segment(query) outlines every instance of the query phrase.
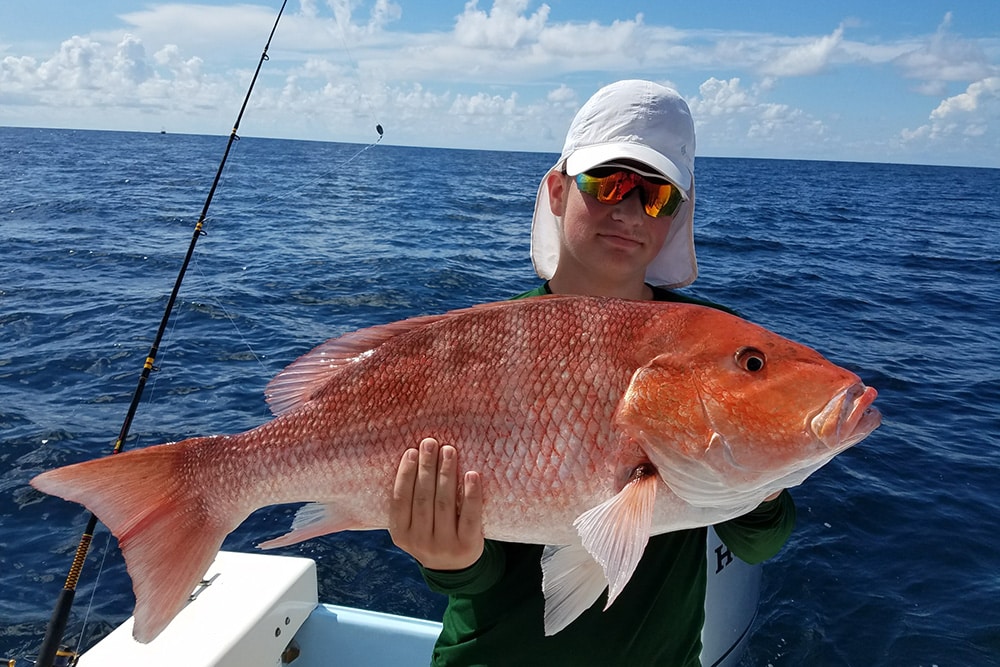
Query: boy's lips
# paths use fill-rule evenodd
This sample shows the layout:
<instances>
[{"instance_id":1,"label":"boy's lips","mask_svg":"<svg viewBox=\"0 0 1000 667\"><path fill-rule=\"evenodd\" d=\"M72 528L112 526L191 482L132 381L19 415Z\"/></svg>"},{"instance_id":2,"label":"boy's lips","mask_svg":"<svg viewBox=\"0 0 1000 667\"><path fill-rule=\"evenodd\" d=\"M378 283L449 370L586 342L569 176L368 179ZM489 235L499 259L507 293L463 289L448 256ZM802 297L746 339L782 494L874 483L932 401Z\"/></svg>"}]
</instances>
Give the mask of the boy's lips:
<instances>
[{"instance_id":1,"label":"boy's lips","mask_svg":"<svg viewBox=\"0 0 1000 667\"><path fill-rule=\"evenodd\" d=\"M596 236L604 241L615 246L632 248L643 245L642 242L632 237L613 233L600 233Z\"/></svg>"}]
</instances>

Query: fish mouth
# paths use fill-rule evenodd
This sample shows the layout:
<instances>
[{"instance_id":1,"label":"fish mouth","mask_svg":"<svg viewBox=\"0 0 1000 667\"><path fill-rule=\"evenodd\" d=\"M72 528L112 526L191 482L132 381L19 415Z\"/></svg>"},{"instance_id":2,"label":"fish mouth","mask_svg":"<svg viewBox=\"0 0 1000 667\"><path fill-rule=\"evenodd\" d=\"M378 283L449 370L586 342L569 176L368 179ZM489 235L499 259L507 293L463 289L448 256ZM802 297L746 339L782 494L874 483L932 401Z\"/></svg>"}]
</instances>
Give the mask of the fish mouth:
<instances>
[{"instance_id":1,"label":"fish mouth","mask_svg":"<svg viewBox=\"0 0 1000 667\"><path fill-rule=\"evenodd\" d=\"M822 410L812 418L809 426L820 442L832 449L838 451L845 449L861 441L881 424L881 412L871 404L877 396L877 390L860 382L850 386L832 398Z\"/></svg>"}]
</instances>

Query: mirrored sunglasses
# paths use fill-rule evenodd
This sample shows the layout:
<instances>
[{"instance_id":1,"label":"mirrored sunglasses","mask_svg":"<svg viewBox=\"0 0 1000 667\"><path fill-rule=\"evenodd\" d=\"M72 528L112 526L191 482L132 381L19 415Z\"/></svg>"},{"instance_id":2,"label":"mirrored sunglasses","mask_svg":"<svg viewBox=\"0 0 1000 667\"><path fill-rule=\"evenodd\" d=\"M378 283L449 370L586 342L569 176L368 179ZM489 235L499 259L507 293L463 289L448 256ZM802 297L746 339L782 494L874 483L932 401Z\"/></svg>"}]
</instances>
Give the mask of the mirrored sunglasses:
<instances>
[{"instance_id":1,"label":"mirrored sunglasses","mask_svg":"<svg viewBox=\"0 0 1000 667\"><path fill-rule=\"evenodd\" d=\"M679 189L668 181L650 180L632 171L609 167L591 170L574 176L579 190L594 197L600 202L606 204L618 204L634 190L638 188L645 213L652 217L669 217L675 214L684 198Z\"/></svg>"}]
</instances>

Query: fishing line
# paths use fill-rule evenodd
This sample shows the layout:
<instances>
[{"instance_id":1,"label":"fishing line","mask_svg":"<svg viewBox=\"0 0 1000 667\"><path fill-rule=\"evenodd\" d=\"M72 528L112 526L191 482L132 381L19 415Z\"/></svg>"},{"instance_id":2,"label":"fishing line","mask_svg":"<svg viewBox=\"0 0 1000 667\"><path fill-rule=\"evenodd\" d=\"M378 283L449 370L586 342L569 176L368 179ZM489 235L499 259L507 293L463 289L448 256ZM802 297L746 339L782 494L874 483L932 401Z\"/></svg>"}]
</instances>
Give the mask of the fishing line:
<instances>
[{"instance_id":1,"label":"fishing line","mask_svg":"<svg viewBox=\"0 0 1000 667\"><path fill-rule=\"evenodd\" d=\"M341 25L339 17L335 16L336 23L339 30L342 44L345 52L358 80L358 92L360 97L364 100L368 107L371 118L374 123L379 137L376 143L381 140L383 133L383 129L381 124L375 114L375 110L371 102L364 93L364 83L361 77L360 69L352 54L347 42L346 31Z\"/></svg>"},{"instance_id":2,"label":"fishing line","mask_svg":"<svg viewBox=\"0 0 1000 667\"><path fill-rule=\"evenodd\" d=\"M193 257L190 269L194 271L205 287L205 297L212 305L220 310L233 328L239 339L266 375L275 375L276 369L267 366L249 339L243 332L235 317L225 306L219 295L219 287L223 280L209 278L202 270L197 257ZM341 170L380 142L383 136L380 132L377 140L364 146L332 168L325 171L278 196L268 197L256 205L239 209L235 214L227 217L245 216L265 208L271 209L274 203L286 200L315 184L325 180L331 175ZM147 404L151 404L155 401L154 392L159 375L152 375L152 381L149 386ZM165 338L167 344L172 338L178 324L176 319L171 321L170 328ZM264 416L270 414L265 404L263 412ZM227 167L227 179L232 169ZM170 345L164 346L169 349Z\"/></svg>"},{"instance_id":3,"label":"fishing line","mask_svg":"<svg viewBox=\"0 0 1000 667\"><path fill-rule=\"evenodd\" d=\"M381 124L377 124L375 128L378 137L373 141L364 145L351 155L337 163L333 167L320 172L315 176L302 182L293 188L283 191L278 195L272 195L265 198L253 205L239 208L237 212L240 215L257 212L261 210L273 208L273 204L282 202L315 184L323 182L332 175L340 172L366 152L379 144L385 135ZM252 139L242 139L242 141L252 141Z\"/></svg>"},{"instance_id":4,"label":"fishing line","mask_svg":"<svg viewBox=\"0 0 1000 667\"><path fill-rule=\"evenodd\" d=\"M100 579L105 570L108 552L110 549L111 531L104 531L104 547L101 551L102 555L98 565L90 597L86 606L83 618L81 624L81 631L77 641L77 645L75 651L77 655L81 652L86 634L86 629L99 586Z\"/></svg>"},{"instance_id":5,"label":"fishing line","mask_svg":"<svg viewBox=\"0 0 1000 667\"><path fill-rule=\"evenodd\" d=\"M268 58L267 52L287 2L283 0L234 124L214 179L191 237L187 252L180 268L151 347L147 356L129 407L111 454L119 454L124 447L133 420L141 400L146 383L154 367L159 347L166 329L184 277L199 239L204 233L204 226L211 203L220 180L231 148L238 137L237 132L263 64ZM69 617L80 574L97 525L97 516L90 512L87 525L81 537L64 585L46 630L36 663L39 667L52 667L60 646Z\"/></svg>"},{"instance_id":6,"label":"fishing line","mask_svg":"<svg viewBox=\"0 0 1000 667\"><path fill-rule=\"evenodd\" d=\"M345 30L338 19L336 22L341 42L356 78L358 82L358 95L366 106L377 136L375 140L364 145L353 154L340 162L333 168L321 172L311 179L303 182L298 186L279 195L274 195L264 199L253 206L239 209L241 213L252 213L265 208L271 208L272 204L280 202L315 184L320 182L347 166L366 152L380 143L384 137L384 128L377 116L375 108L371 100L364 92L364 82L361 76L360 67L354 57L348 44Z\"/></svg>"},{"instance_id":7,"label":"fishing line","mask_svg":"<svg viewBox=\"0 0 1000 667\"><path fill-rule=\"evenodd\" d=\"M257 353L249 339L245 336L237 323L235 318L225 306L215 293L209 292L215 306L220 309L234 329L242 342L264 373L271 373ZM212 282L201 270L200 266L196 264L195 269L206 285L210 285Z\"/></svg>"},{"instance_id":8,"label":"fishing line","mask_svg":"<svg viewBox=\"0 0 1000 667\"><path fill-rule=\"evenodd\" d=\"M240 208L237 214L242 217L260 210L273 208L273 204L290 199L295 195L318 183L326 180L333 174L341 171L366 152L379 144L384 135L383 127L378 123L375 128L378 135L376 140L365 145L330 169L321 172L314 177L301 183L294 188L285 191L280 195L271 196L252 206ZM265 374L273 375L276 369L268 367L257 353L253 345L241 329L235 318L224 305L218 295L218 286L220 281L211 279L202 271L196 257L191 268L193 268L207 287L206 292L213 305L223 313L241 341ZM231 167L227 167L227 179L231 173ZM266 417L270 412L265 408L263 413ZM152 376L154 385L157 377ZM172 328L178 326L174 321ZM232 214L229 218L237 217ZM149 402L153 400L151 396Z\"/></svg>"}]
</instances>

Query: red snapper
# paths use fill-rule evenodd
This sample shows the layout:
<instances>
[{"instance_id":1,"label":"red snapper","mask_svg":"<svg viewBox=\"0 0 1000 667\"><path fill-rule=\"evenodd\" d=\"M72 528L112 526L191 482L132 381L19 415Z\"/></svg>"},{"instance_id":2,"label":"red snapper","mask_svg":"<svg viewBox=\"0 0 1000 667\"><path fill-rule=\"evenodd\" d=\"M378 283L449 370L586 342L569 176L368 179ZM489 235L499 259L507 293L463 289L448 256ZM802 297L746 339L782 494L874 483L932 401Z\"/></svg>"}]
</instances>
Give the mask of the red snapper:
<instances>
[{"instance_id":1,"label":"red snapper","mask_svg":"<svg viewBox=\"0 0 1000 667\"><path fill-rule=\"evenodd\" d=\"M266 396L276 418L242 434L190 438L55 469L31 480L36 489L86 505L118 539L136 595L134 637L144 643L154 638L181 609L228 534L254 510L272 504L305 502L288 534L260 545L265 548L287 545L335 531L385 529L394 474L404 450L428 436L457 448L463 468L482 471L485 535L489 538L550 545L543 558L546 633L558 632L609 588L608 606L628 582L650 535L723 521L749 511L775 491L798 484L841 451L863 439L881 423L873 389L810 349L722 311L694 305L588 297L544 297L491 304L364 329L326 342L290 365L267 386Z\"/></svg>"}]
</instances>

